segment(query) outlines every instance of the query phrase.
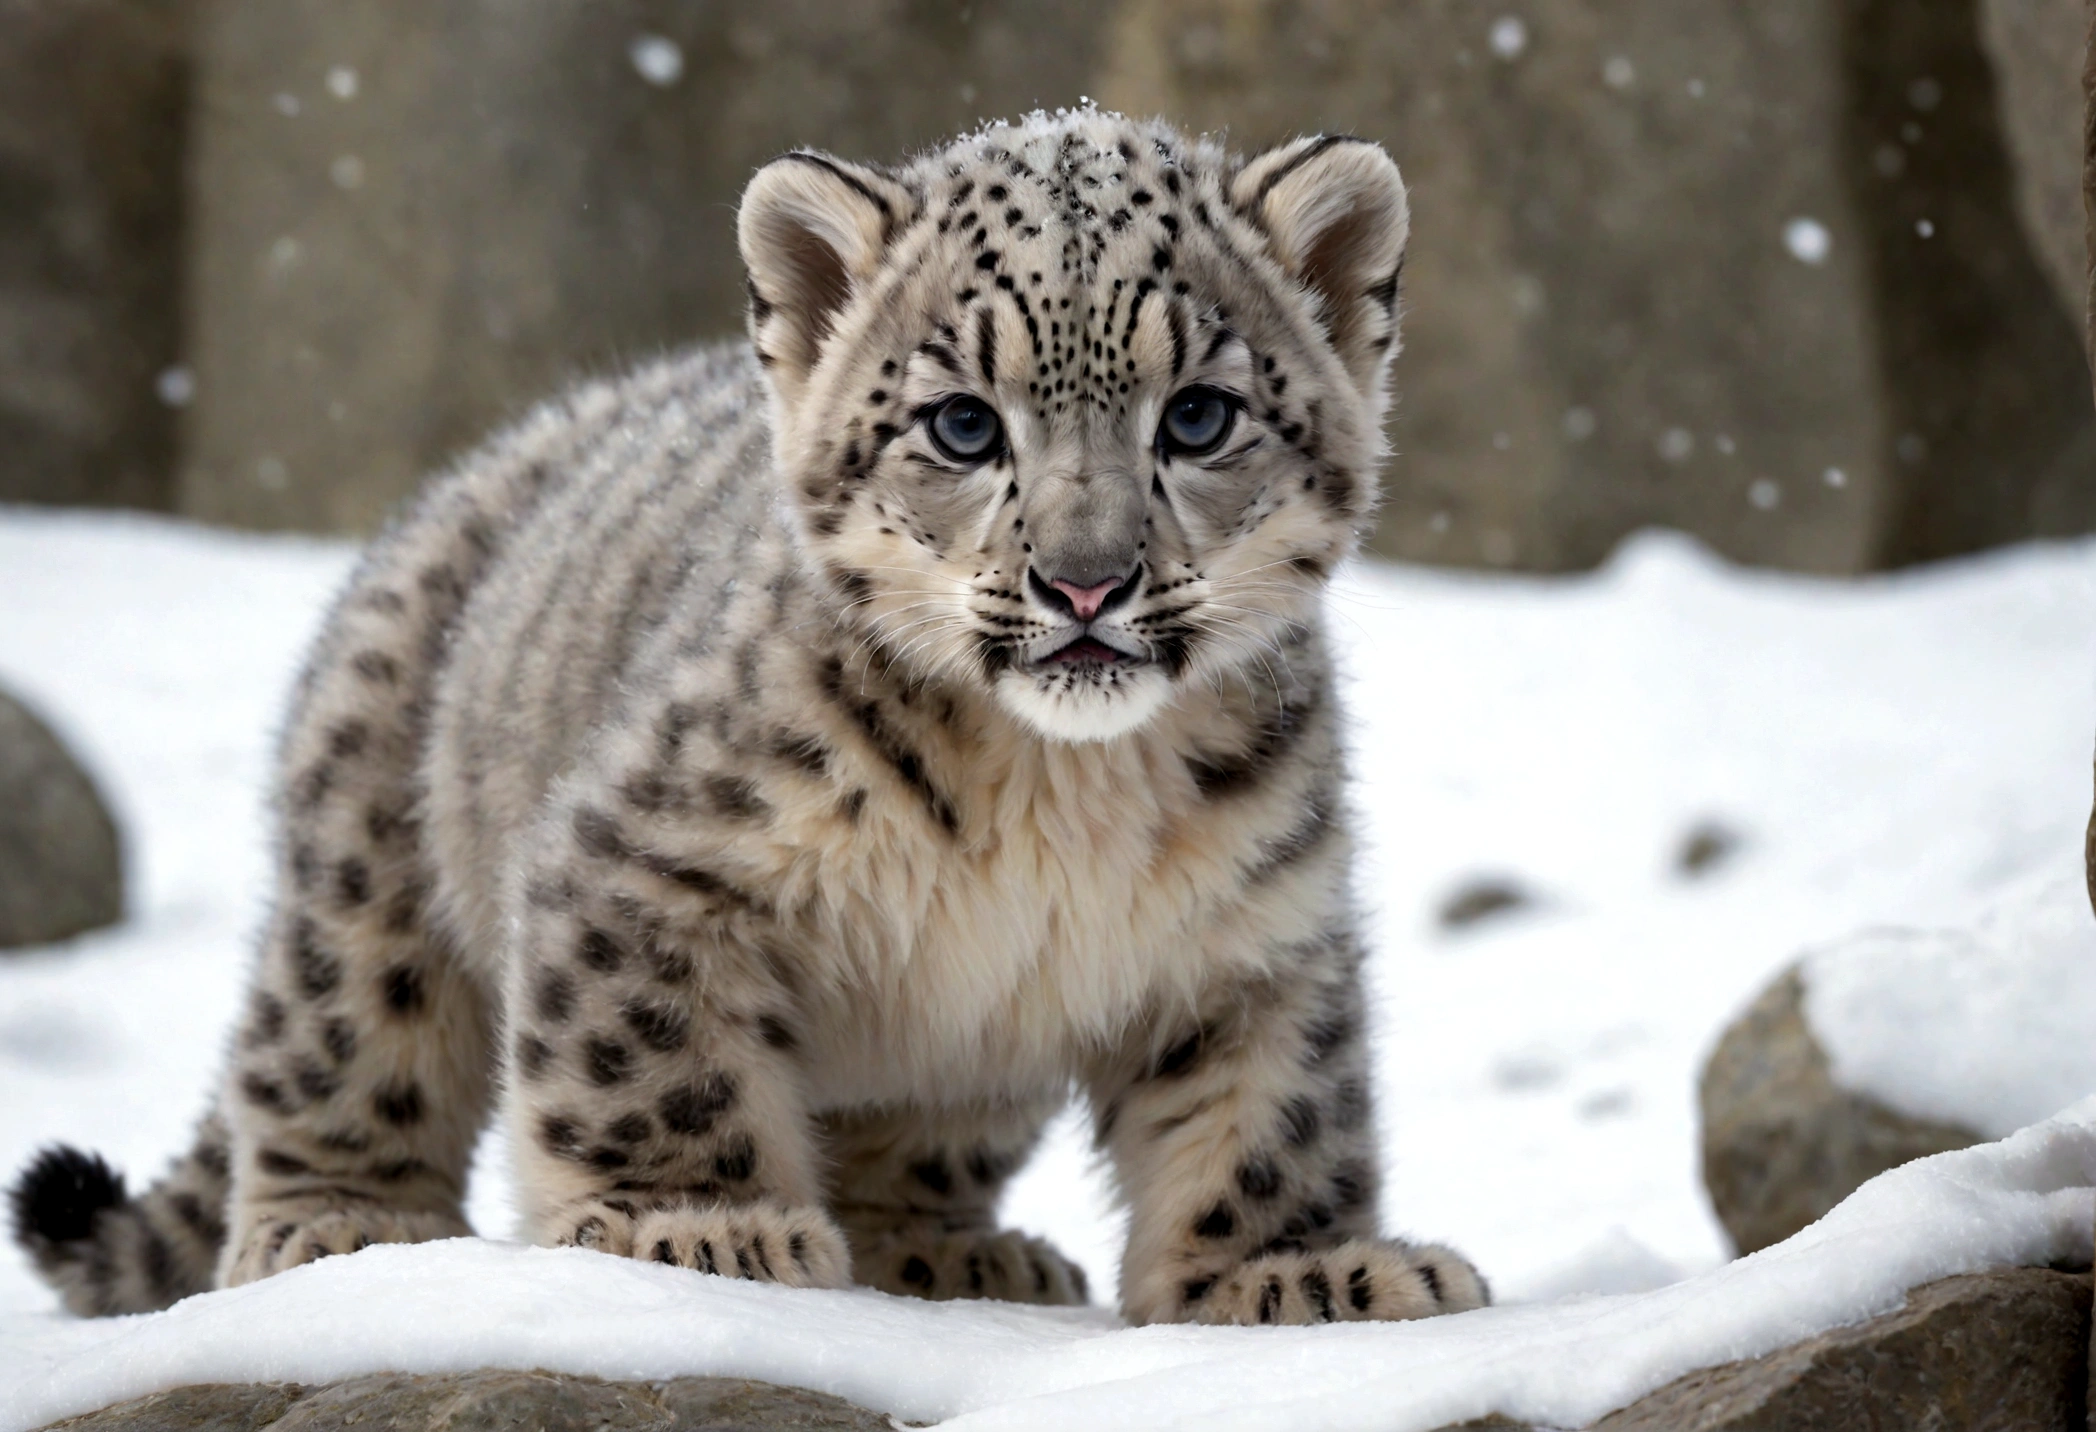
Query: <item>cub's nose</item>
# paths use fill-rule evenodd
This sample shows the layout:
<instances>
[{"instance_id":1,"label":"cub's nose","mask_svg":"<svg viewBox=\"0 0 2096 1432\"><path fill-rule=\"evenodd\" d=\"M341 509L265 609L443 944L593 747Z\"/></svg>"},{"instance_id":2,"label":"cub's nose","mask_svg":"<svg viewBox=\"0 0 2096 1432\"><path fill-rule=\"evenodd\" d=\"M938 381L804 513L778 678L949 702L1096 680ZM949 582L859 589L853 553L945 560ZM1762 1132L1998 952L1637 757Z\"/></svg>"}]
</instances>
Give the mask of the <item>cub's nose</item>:
<instances>
[{"instance_id":1,"label":"cub's nose","mask_svg":"<svg viewBox=\"0 0 2096 1432\"><path fill-rule=\"evenodd\" d=\"M1052 608L1066 611L1081 621L1090 621L1102 612L1125 601L1135 593L1141 570L1084 587L1063 578L1043 579L1038 572L1029 569L1029 581L1036 593Z\"/></svg>"}]
</instances>

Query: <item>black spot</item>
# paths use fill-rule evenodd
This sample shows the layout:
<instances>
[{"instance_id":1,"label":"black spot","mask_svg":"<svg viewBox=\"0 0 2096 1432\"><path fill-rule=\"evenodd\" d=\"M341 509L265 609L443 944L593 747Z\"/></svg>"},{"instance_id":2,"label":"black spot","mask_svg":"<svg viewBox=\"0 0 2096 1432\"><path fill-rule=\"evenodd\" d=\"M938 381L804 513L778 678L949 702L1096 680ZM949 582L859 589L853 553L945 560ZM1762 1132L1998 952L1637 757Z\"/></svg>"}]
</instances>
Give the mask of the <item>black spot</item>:
<instances>
[{"instance_id":1,"label":"black spot","mask_svg":"<svg viewBox=\"0 0 2096 1432\"><path fill-rule=\"evenodd\" d=\"M368 725L360 721L347 721L333 728L329 736L329 753L338 758L349 758L360 754L366 747L369 735Z\"/></svg>"},{"instance_id":2,"label":"black spot","mask_svg":"<svg viewBox=\"0 0 2096 1432\"><path fill-rule=\"evenodd\" d=\"M673 1052L684 1047L689 1038L690 1018L684 1009L636 997L621 1005L620 1016L650 1049L664 1053Z\"/></svg>"},{"instance_id":3,"label":"black spot","mask_svg":"<svg viewBox=\"0 0 2096 1432\"><path fill-rule=\"evenodd\" d=\"M566 1022L572 1016L576 995L574 981L566 972L550 967L542 967L535 982L534 1007L542 1019L555 1024Z\"/></svg>"},{"instance_id":4,"label":"black spot","mask_svg":"<svg viewBox=\"0 0 2096 1432\"><path fill-rule=\"evenodd\" d=\"M631 1051L621 1042L601 1037L591 1037L585 1044L585 1066L590 1079L602 1088L621 1083L630 1073L632 1058Z\"/></svg>"},{"instance_id":5,"label":"black spot","mask_svg":"<svg viewBox=\"0 0 2096 1432\"><path fill-rule=\"evenodd\" d=\"M830 757L828 750L820 741L810 735L782 732L774 737L770 748L771 754L789 763L811 778L819 779L827 774Z\"/></svg>"},{"instance_id":6,"label":"black spot","mask_svg":"<svg viewBox=\"0 0 2096 1432\"><path fill-rule=\"evenodd\" d=\"M714 1160L714 1172L719 1178L731 1182L748 1180L754 1173L757 1160L757 1152L753 1139L746 1133L732 1138Z\"/></svg>"},{"instance_id":7,"label":"black spot","mask_svg":"<svg viewBox=\"0 0 2096 1432\"><path fill-rule=\"evenodd\" d=\"M176 1192L168 1197L169 1206L183 1224L208 1242L217 1243L224 1235L223 1221L206 1208L196 1195L186 1192Z\"/></svg>"},{"instance_id":8,"label":"black spot","mask_svg":"<svg viewBox=\"0 0 2096 1432\"><path fill-rule=\"evenodd\" d=\"M343 859L336 866L336 892L340 903L347 908L356 908L368 903L371 897L371 879L369 867L363 860L352 857Z\"/></svg>"},{"instance_id":9,"label":"black spot","mask_svg":"<svg viewBox=\"0 0 2096 1432\"><path fill-rule=\"evenodd\" d=\"M418 1084L410 1079L383 1086L373 1097L373 1108L381 1119L396 1126L409 1126L421 1121L424 1111L422 1094Z\"/></svg>"},{"instance_id":10,"label":"black spot","mask_svg":"<svg viewBox=\"0 0 2096 1432\"><path fill-rule=\"evenodd\" d=\"M589 1151L584 1161L599 1170L610 1171L625 1167L631 1162L629 1156L620 1150L600 1146Z\"/></svg>"},{"instance_id":11,"label":"black spot","mask_svg":"<svg viewBox=\"0 0 2096 1432\"><path fill-rule=\"evenodd\" d=\"M649 1138L653 1131L653 1124L647 1113L635 1112L623 1116L610 1125L607 1131L609 1138L624 1143L637 1143Z\"/></svg>"},{"instance_id":12,"label":"black spot","mask_svg":"<svg viewBox=\"0 0 2096 1432\"><path fill-rule=\"evenodd\" d=\"M754 783L743 777L716 774L707 776L704 783L709 798L720 814L739 819L756 819L769 817L772 808L758 793Z\"/></svg>"},{"instance_id":13,"label":"black spot","mask_svg":"<svg viewBox=\"0 0 2096 1432\"><path fill-rule=\"evenodd\" d=\"M1312 1268L1304 1273L1300 1281L1300 1288L1308 1302L1317 1312L1322 1321L1333 1321L1336 1315L1329 1278L1322 1269Z\"/></svg>"},{"instance_id":14,"label":"black spot","mask_svg":"<svg viewBox=\"0 0 2096 1432\"><path fill-rule=\"evenodd\" d=\"M330 1057L337 1064L346 1064L353 1057L357 1047L357 1038L354 1024L347 1018L336 1016L325 1020L321 1027L321 1038L323 1046Z\"/></svg>"},{"instance_id":15,"label":"black spot","mask_svg":"<svg viewBox=\"0 0 2096 1432\"><path fill-rule=\"evenodd\" d=\"M1292 1147L1304 1147L1316 1139L1320 1131L1322 1119L1318 1105L1308 1096L1300 1096L1289 1103L1282 1111L1286 1141Z\"/></svg>"},{"instance_id":16,"label":"black spot","mask_svg":"<svg viewBox=\"0 0 2096 1432\"><path fill-rule=\"evenodd\" d=\"M604 859L630 859L635 853L610 813L591 807L583 807L575 812L571 821L571 829L585 854Z\"/></svg>"},{"instance_id":17,"label":"black spot","mask_svg":"<svg viewBox=\"0 0 2096 1432\"><path fill-rule=\"evenodd\" d=\"M340 1077L309 1058L302 1058L295 1063L293 1071L294 1081L301 1095L309 1102L323 1101L331 1097L341 1086Z\"/></svg>"},{"instance_id":18,"label":"black spot","mask_svg":"<svg viewBox=\"0 0 2096 1432\"><path fill-rule=\"evenodd\" d=\"M283 1036L288 1012L283 1002L268 991L257 990L252 997L246 1042L253 1048L274 1043Z\"/></svg>"},{"instance_id":19,"label":"black spot","mask_svg":"<svg viewBox=\"0 0 2096 1432\"><path fill-rule=\"evenodd\" d=\"M1226 1202L1219 1202L1192 1226L1195 1236L1205 1239L1219 1239L1229 1237L1236 1229L1235 1214Z\"/></svg>"},{"instance_id":20,"label":"black spot","mask_svg":"<svg viewBox=\"0 0 2096 1432\"><path fill-rule=\"evenodd\" d=\"M768 1014L758 1017L757 1024L760 1035L769 1047L790 1051L798 1047L798 1040L790 1027L778 1016Z\"/></svg>"},{"instance_id":21,"label":"black spot","mask_svg":"<svg viewBox=\"0 0 2096 1432\"><path fill-rule=\"evenodd\" d=\"M1349 1162L1333 1172L1331 1179L1332 1202L1341 1213L1349 1213L1361 1210L1370 1204L1374 1183L1373 1174L1367 1166L1358 1162Z\"/></svg>"},{"instance_id":22,"label":"black spot","mask_svg":"<svg viewBox=\"0 0 2096 1432\"><path fill-rule=\"evenodd\" d=\"M122 1207L127 1201L124 1179L99 1156L59 1144L40 1151L9 1192L9 1204L14 1231L19 1240L34 1239L57 1245L81 1241L92 1236L96 1220L103 1210Z\"/></svg>"},{"instance_id":23,"label":"black spot","mask_svg":"<svg viewBox=\"0 0 2096 1432\"><path fill-rule=\"evenodd\" d=\"M550 1152L560 1156L574 1158L580 1153L579 1130L575 1122L568 1118L556 1115L547 1115L540 1122L538 1133L540 1144Z\"/></svg>"},{"instance_id":24,"label":"black spot","mask_svg":"<svg viewBox=\"0 0 2096 1432\"><path fill-rule=\"evenodd\" d=\"M1248 1198L1263 1201L1273 1198L1280 1190L1283 1181L1281 1172L1273 1159L1264 1155L1255 1155L1241 1163L1236 1174L1236 1181L1240 1189Z\"/></svg>"},{"instance_id":25,"label":"black spot","mask_svg":"<svg viewBox=\"0 0 2096 1432\"><path fill-rule=\"evenodd\" d=\"M657 1241L652 1250L652 1260L659 1263L672 1264L676 1262L670 1240L665 1238Z\"/></svg>"},{"instance_id":26,"label":"black spot","mask_svg":"<svg viewBox=\"0 0 2096 1432\"><path fill-rule=\"evenodd\" d=\"M665 1126L670 1132L687 1136L698 1136L710 1131L720 1114L733 1105L737 1092L733 1077L723 1072L715 1071L708 1073L692 1085L670 1092L659 1101L658 1110Z\"/></svg>"},{"instance_id":27,"label":"black spot","mask_svg":"<svg viewBox=\"0 0 2096 1432\"><path fill-rule=\"evenodd\" d=\"M951 1194L953 1180L952 1173L942 1158L934 1157L910 1165L909 1171L916 1180L934 1193L943 1196Z\"/></svg>"},{"instance_id":28,"label":"black spot","mask_svg":"<svg viewBox=\"0 0 2096 1432\"><path fill-rule=\"evenodd\" d=\"M332 993L340 984L341 970L339 960L319 945L317 928L309 918L301 918L295 922L292 933L292 956L295 976L300 992L309 999L320 999Z\"/></svg>"},{"instance_id":29,"label":"black spot","mask_svg":"<svg viewBox=\"0 0 2096 1432\"><path fill-rule=\"evenodd\" d=\"M1352 1040L1358 1032L1358 1022L1351 1011L1340 1011L1329 1015L1312 1024L1305 1032L1306 1047L1305 1062L1313 1067L1329 1059L1332 1054Z\"/></svg>"},{"instance_id":30,"label":"black spot","mask_svg":"<svg viewBox=\"0 0 2096 1432\"><path fill-rule=\"evenodd\" d=\"M397 683L401 676L400 664L391 656L378 650L366 650L355 655L352 659L352 668L363 678L378 684L391 685Z\"/></svg>"},{"instance_id":31,"label":"black spot","mask_svg":"<svg viewBox=\"0 0 2096 1432\"><path fill-rule=\"evenodd\" d=\"M515 1048L516 1063L526 1078L534 1079L540 1076L552 1058L553 1050L546 1041L534 1035L525 1034L518 1037Z\"/></svg>"},{"instance_id":32,"label":"black spot","mask_svg":"<svg viewBox=\"0 0 2096 1432\"><path fill-rule=\"evenodd\" d=\"M257 1151L256 1163L264 1172L280 1176L297 1176L312 1172L311 1166L303 1160L281 1151L265 1147Z\"/></svg>"},{"instance_id":33,"label":"black spot","mask_svg":"<svg viewBox=\"0 0 2096 1432\"><path fill-rule=\"evenodd\" d=\"M902 1265L899 1271L899 1278L906 1284L928 1291L933 1287L935 1279L932 1268L922 1257L912 1254Z\"/></svg>"},{"instance_id":34,"label":"black spot","mask_svg":"<svg viewBox=\"0 0 2096 1432\"><path fill-rule=\"evenodd\" d=\"M1203 1027L1170 1048L1160 1057L1152 1072L1152 1078L1183 1076L1196 1064L1210 1031Z\"/></svg>"},{"instance_id":35,"label":"black spot","mask_svg":"<svg viewBox=\"0 0 2096 1432\"><path fill-rule=\"evenodd\" d=\"M592 969L604 973L616 972L623 965L624 953L610 935L603 930L592 927L586 931L578 947L577 956L582 963Z\"/></svg>"},{"instance_id":36,"label":"black spot","mask_svg":"<svg viewBox=\"0 0 2096 1432\"><path fill-rule=\"evenodd\" d=\"M1257 1321L1262 1324L1271 1324L1278 1314L1282 1293L1280 1281L1276 1278L1269 1278L1262 1289L1257 1308Z\"/></svg>"},{"instance_id":37,"label":"black spot","mask_svg":"<svg viewBox=\"0 0 2096 1432\"><path fill-rule=\"evenodd\" d=\"M1197 1304L1204 1300L1213 1287L1215 1280L1212 1276L1188 1280L1182 1284L1181 1295L1183 1302L1189 1305Z\"/></svg>"},{"instance_id":38,"label":"black spot","mask_svg":"<svg viewBox=\"0 0 2096 1432\"><path fill-rule=\"evenodd\" d=\"M969 1174L977 1184L988 1187L1001 1183L1016 1167L1018 1160L1010 1154L997 1152L985 1147L977 1147L968 1154L966 1164Z\"/></svg>"},{"instance_id":39,"label":"black spot","mask_svg":"<svg viewBox=\"0 0 2096 1432\"><path fill-rule=\"evenodd\" d=\"M144 1273L151 1287L163 1294L172 1293L175 1282L175 1263L173 1250L160 1232L148 1225L144 1227L140 1245Z\"/></svg>"},{"instance_id":40,"label":"black spot","mask_svg":"<svg viewBox=\"0 0 2096 1432\"><path fill-rule=\"evenodd\" d=\"M289 1113L293 1105L282 1085L255 1071L250 1071L241 1076L240 1085L243 1096L250 1105L278 1113Z\"/></svg>"},{"instance_id":41,"label":"black spot","mask_svg":"<svg viewBox=\"0 0 2096 1432\"><path fill-rule=\"evenodd\" d=\"M419 1013L425 1004L426 995L423 972L415 966L403 964L392 967L382 977L383 999L388 1009L395 1015L407 1016Z\"/></svg>"}]
</instances>

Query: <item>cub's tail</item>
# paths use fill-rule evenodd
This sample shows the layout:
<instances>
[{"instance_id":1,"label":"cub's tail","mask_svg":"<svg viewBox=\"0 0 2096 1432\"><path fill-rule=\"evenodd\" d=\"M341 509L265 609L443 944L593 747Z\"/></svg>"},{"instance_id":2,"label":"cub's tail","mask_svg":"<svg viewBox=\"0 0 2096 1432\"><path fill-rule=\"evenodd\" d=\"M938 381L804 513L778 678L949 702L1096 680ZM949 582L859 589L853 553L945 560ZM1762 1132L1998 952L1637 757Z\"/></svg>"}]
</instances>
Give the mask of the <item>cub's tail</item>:
<instances>
[{"instance_id":1,"label":"cub's tail","mask_svg":"<svg viewBox=\"0 0 2096 1432\"><path fill-rule=\"evenodd\" d=\"M228 1140L224 1125L215 1113L201 1121L194 1144L158 1183L136 1198L127 1196L124 1179L99 1156L60 1145L39 1152L8 1192L13 1235L72 1313L86 1317L154 1311L215 1285L214 1270L225 1235L224 1217L228 1191Z\"/></svg>"}]
</instances>

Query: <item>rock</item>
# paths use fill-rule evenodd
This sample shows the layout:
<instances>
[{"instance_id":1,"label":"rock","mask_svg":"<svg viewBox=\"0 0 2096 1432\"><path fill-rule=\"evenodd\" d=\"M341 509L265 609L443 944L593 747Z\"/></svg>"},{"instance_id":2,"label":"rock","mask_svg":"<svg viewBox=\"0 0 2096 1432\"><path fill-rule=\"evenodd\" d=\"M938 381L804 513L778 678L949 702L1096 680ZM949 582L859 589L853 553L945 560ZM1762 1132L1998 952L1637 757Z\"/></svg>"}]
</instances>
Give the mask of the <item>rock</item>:
<instances>
[{"instance_id":1,"label":"rock","mask_svg":"<svg viewBox=\"0 0 2096 1432\"><path fill-rule=\"evenodd\" d=\"M1593 1425L1593 1432L1803 1432L1868 1427L1928 1428L1933 1432L2081 1432L2085 1426L2091 1299L2089 1276L2044 1269L2009 1269L1948 1278L1913 1291L1901 1309L1850 1328L1829 1331L1763 1357L1692 1372ZM824 1394L732 1379L683 1378L659 1382L615 1382L560 1373L493 1371L438 1375L378 1374L313 1388L282 1384L197 1386L164 1392L51 1425L42 1432L264 1432L485 1432L528 1426L536 1432L889 1432L890 1419ZM1523 1432L1527 1425L1495 1414L1441 1432Z\"/></svg>"},{"instance_id":2,"label":"rock","mask_svg":"<svg viewBox=\"0 0 2096 1432\"><path fill-rule=\"evenodd\" d=\"M2088 0L1980 0L1981 34L1996 76L2004 137L2014 164L2016 209L2063 308L2071 315L2081 315L2087 300L2088 269L2082 189L2083 66L2092 10Z\"/></svg>"},{"instance_id":3,"label":"rock","mask_svg":"<svg viewBox=\"0 0 2096 1432\"><path fill-rule=\"evenodd\" d=\"M117 921L123 914L121 851L116 827L92 781L53 733L23 707L0 692L0 949L55 941Z\"/></svg>"},{"instance_id":4,"label":"rock","mask_svg":"<svg viewBox=\"0 0 2096 1432\"><path fill-rule=\"evenodd\" d=\"M1096 95L1122 108L1163 111L1254 145L1309 124L1374 136L1395 152L1415 192L1391 497L1375 544L1394 557L1551 569L1591 566L1631 529L1657 522L1694 533L1739 560L1849 572L1936 557L2028 533L2096 523L2091 497L2054 469L2091 425L2077 345L2017 225L1971 3L1687 6L1656 0L1545 0L1500 12L1450 0L1392 7L1369 0L1125 0Z\"/></svg>"},{"instance_id":5,"label":"rock","mask_svg":"<svg viewBox=\"0 0 2096 1432\"><path fill-rule=\"evenodd\" d=\"M1852 1328L1834 1330L1764 1357L1694 1372L1595 1424L1592 1432L1801 1432L1805 1429L1912 1428L1951 1432L2085 1432L2091 1313L2089 1276L2042 1269L2011 1269L1945 1279L1912 1292L1903 1308Z\"/></svg>"},{"instance_id":6,"label":"rock","mask_svg":"<svg viewBox=\"0 0 2096 1432\"><path fill-rule=\"evenodd\" d=\"M182 277L185 62L181 0L0 0L0 500L167 507L170 503L176 414L155 390L161 375L177 363Z\"/></svg>"},{"instance_id":7,"label":"rock","mask_svg":"<svg viewBox=\"0 0 2096 1432\"><path fill-rule=\"evenodd\" d=\"M461 0L232 0L201 11L197 53L194 365L198 384L180 487L181 510L206 520L269 528L364 532L430 468L578 371L612 369L667 346L740 331L744 283L734 239L734 202L754 167L787 148L811 144L882 161L994 115L1082 94L1107 0L935 7L902 0L778 0L762 6L697 6L670 0Z\"/></svg>"},{"instance_id":8,"label":"rock","mask_svg":"<svg viewBox=\"0 0 2096 1432\"><path fill-rule=\"evenodd\" d=\"M1498 916L1531 907L1536 903L1534 896L1518 883L1503 877L1487 875L1468 879L1447 894L1439 906L1436 917L1441 928L1448 931L1463 930Z\"/></svg>"},{"instance_id":9,"label":"rock","mask_svg":"<svg viewBox=\"0 0 2096 1432\"><path fill-rule=\"evenodd\" d=\"M1717 1215L1742 1255L1775 1244L1818 1219L1869 1178L1913 1159L1982 1142L1980 1135L1964 1128L1908 1118L1832 1083L1828 1060L1803 1016L1803 979L1795 966L1780 977L1724 1033L1705 1066L1700 1083L1703 1181Z\"/></svg>"},{"instance_id":10,"label":"rock","mask_svg":"<svg viewBox=\"0 0 2096 1432\"><path fill-rule=\"evenodd\" d=\"M141 1398L52 1426L96 1432L258 1432L275 1424L306 1390L292 1384L208 1384L179 1388Z\"/></svg>"},{"instance_id":11,"label":"rock","mask_svg":"<svg viewBox=\"0 0 2096 1432\"><path fill-rule=\"evenodd\" d=\"M176 1389L52 1425L45 1432L307 1432L494 1432L526 1427L535 1432L890 1432L891 1420L821 1393L726 1378L682 1378L658 1382L621 1382L555 1373L492 1370L459 1374L377 1374L313 1388L290 1385L218 1385Z\"/></svg>"},{"instance_id":12,"label":"rock","mask_svg":"<svg viewBox=\"0 0 2096 1432\"><path fill-rule=\"evenodd\" d=\"M1693 826L1685 835L1676 853L1674 867L1677 874L1685 878L1700 878L1711 874L1732 859L1742 843L1740 834L1722 821L1704 820Z\"/></svg>"},{"instance_id":13,"label":"rock","mask_svg":"<svg viewBox=\"0 0 2096 1432\"><path fill-rule=\"evenodd\" d=\"M2092 1292L2088 1275L2019 1267L1948 1278L1910 1292L1902 1308L1850 1328L1832 1330L1762 1357L1692 1372L1591 1425L1589 1432L1841 1432L1859 1428L1925 1429L1929 1432L2086 1432ZM1490 1428L1534 1432L1542 1430L1496 1416L1438 1429L1443 1432Z\"/></svg>"}]
</instances>

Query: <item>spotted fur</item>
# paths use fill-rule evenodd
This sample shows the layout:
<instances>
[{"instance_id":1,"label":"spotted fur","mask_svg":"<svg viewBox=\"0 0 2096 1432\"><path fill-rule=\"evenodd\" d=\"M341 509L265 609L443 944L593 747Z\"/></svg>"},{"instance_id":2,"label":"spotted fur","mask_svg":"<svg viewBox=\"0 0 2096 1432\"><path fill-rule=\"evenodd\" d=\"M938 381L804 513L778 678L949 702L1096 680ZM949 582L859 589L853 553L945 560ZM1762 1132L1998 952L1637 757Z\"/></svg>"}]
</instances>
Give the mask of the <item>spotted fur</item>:
<instances>
[{"instance_id":1,"label":"spotted fur","mask_svg":"<svg viewBox=\"0 0 2096 1432\"><path fill-rule=\"evenodd\" d=\"M1454 1254L1382 1239L1339 710L1319 611L1322 587L1370 518L1406 228L1404 187L1380 148L1330 135L1243 159L1165 128L1088 110L989 128L891 169L796 152L758 172L740 210L751 343L691 352L555 401L441 478L370 554L332 615L302 684L283 750L277 902L207 1146L146 1198L129 1202L56 1153L16 1221L77 1311L124 1312L377 1242L456 1235L469 1152L493 1102L509 1119L530 1235L717 1274L924 1295L1082 1301L1084 1273L1047 1245L996 1228L995 1198L1074 1083L1087 1095L1132 1217L1120 1288L1130 1319L1259 1322L1414 1316L1480 1304L1483 1284ZM220 1195L154 1277L136 1271L141 1237L191 1185ZM996 415L997 446L960 458L934 421L962 399ZM1182 444L1166 416L1217 402L1229 418L1212 448Z\"/></svg>"}]
</instances>

